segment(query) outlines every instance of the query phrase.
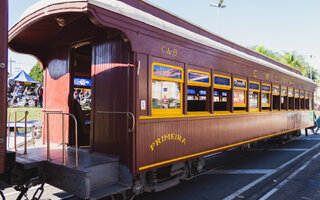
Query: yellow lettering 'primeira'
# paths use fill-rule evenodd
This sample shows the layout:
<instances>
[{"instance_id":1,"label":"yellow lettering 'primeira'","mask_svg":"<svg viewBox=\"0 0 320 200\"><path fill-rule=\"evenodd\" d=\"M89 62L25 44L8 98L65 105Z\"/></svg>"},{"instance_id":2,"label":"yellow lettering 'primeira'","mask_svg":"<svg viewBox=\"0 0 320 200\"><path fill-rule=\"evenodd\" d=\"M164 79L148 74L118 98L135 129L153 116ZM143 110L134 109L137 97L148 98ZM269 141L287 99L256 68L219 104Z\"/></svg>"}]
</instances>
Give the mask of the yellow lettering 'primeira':
<instances>
[{"instance_id":1,"label":"yellow lettering 'primeira'","mask_svg":"<svg viewBox=\"0 0 320 200\"><path fill-rule=\"evenodd\" d=\"M169 140L181 142L179 143L186 145L186 139L181 136L182 135L176 134L167 134L162 136L161 137L156 139L153 143L151 143L150 147L151 151L154 151L156 147L165 142L169 141Z\"/></svg>"}]
</instances>

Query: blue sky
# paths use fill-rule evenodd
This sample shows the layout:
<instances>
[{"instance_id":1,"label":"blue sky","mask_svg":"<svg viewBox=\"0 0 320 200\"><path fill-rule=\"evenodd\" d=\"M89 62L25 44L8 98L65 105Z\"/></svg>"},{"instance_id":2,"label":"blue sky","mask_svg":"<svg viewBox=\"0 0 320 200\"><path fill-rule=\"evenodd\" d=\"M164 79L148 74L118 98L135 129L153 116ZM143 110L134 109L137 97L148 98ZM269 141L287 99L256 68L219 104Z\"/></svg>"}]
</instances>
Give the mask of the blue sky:
<instances>
[{"instance_id":1,"label":"blue sky","mask_svg":"<svg viewBox=\"0 0 320 200\"><path fill-rule=\"evenodd\" d=\"M225 38L246 47L256 45L261 45L275 51L294 51L306 57L312 54L315 58L309 62L320 71L320 0L267 0L225 0L224 3L227 7L220 10L220 35ZM217 9L208 5L211 3L217 3L219 0L150 0L148 1L214 33L217 33ZM23 11L28 7L39 0L9 0L9 27L13 26L18 20ZM23 56L9 52L9 56L14 60L13 67L24 68L27 72L37 61L29 56Z\"/></svg>"}]
</instances>

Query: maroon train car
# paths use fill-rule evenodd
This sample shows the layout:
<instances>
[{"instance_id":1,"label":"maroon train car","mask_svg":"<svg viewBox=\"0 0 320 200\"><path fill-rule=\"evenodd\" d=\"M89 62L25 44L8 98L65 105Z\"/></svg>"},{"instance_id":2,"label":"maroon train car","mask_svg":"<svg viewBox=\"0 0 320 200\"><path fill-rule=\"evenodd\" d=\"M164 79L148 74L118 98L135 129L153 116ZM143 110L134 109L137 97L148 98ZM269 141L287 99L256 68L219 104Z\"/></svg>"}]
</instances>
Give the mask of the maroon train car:
<instances>
[{"instance_id":1,"label":"maroon train car","mask_svg":"<svg viewBox=\"0 0 320 200\"><path fill-rule=\"evenodd\" d=\"M133 181L132 186L137 194L142 191L159 191L178 183L180 180L198 173L203 167L203 156L280 135L298 135L300 129L313 126L313 95L316 85L310 80L302 76L300 71L226 40L141 0L54 0L39 2L27 10L19 22L9 31L9 45L12 50L33 55L41 62L44 70L44 109L76 114L80 125L78 141L80 146L89 146L91 152L97 152L119 158L121 163L130 169ZM61 118L53 115L50 119L50 136L52 142L61 143ZM70 146L75 145L73 122L66 119L66 140Z\"/></svg>"}]
</instances>

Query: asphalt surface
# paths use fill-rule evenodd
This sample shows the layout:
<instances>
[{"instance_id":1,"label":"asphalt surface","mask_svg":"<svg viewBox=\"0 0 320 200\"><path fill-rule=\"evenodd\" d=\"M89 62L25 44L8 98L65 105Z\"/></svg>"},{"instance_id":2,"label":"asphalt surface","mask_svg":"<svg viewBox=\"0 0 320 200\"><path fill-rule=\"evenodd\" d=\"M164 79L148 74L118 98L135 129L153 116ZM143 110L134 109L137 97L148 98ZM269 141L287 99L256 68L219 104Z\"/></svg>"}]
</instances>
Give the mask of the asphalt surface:
<instances>
[{"instance_id":1,"label":"asphalt surface","mask_svg":"<svg viewBox=\"0 0 320 200\"><path fill-rule=\"evenodd\" d=\"M227 200L235 199L262 200L296 200L315 200L320 199L320 135L309 135L308 137L302 136L296 140L286 144L281 144L278 142L268 142L255 145L250 149L243 151L238 149L207 157L205 168L206 173L204 173L187 181L183 181L179 185L164 191L157 193L147 193L133 198L136 200L164 200L176 199L193 200L218 200L222 199ZM78 199L71 196L67 193L46 184L44 193L41 199ZM4 190L7 200L16 199L18 193L11 188ZM37 189L32 188L28 194L30 198Z\"/></svg>"}]
</instances>

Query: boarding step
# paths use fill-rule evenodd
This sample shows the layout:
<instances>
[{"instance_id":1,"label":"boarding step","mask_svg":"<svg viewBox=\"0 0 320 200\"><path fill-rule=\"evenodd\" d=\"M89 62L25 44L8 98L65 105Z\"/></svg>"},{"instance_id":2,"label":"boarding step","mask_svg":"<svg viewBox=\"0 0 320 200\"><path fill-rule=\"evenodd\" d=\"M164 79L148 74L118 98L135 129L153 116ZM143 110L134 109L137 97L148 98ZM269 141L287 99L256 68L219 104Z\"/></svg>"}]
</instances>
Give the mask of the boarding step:
<instances>
[{"instance_id":1,"label":"boarding step","mask_svg":"<svg viewBox=\"0 0 320 200\"><path fill-rule=\"evenodd\" d=\"M112 158L104 155L93 153L92 154L85 152L79 152L79 167L75 168L73 164L75 161L68 156L68 160L67 165L62 165L54 160L51 162L46 162L44 169L47 176L47 182L50 184L67 192L75 195L83 199L93 199L105 197L119 192L125 190L131 186L131 175L129 170L125 167L119 164L119 160L116 158ZM68 150L69 155L73 151Z\"/></svg>"}]
</instances>

